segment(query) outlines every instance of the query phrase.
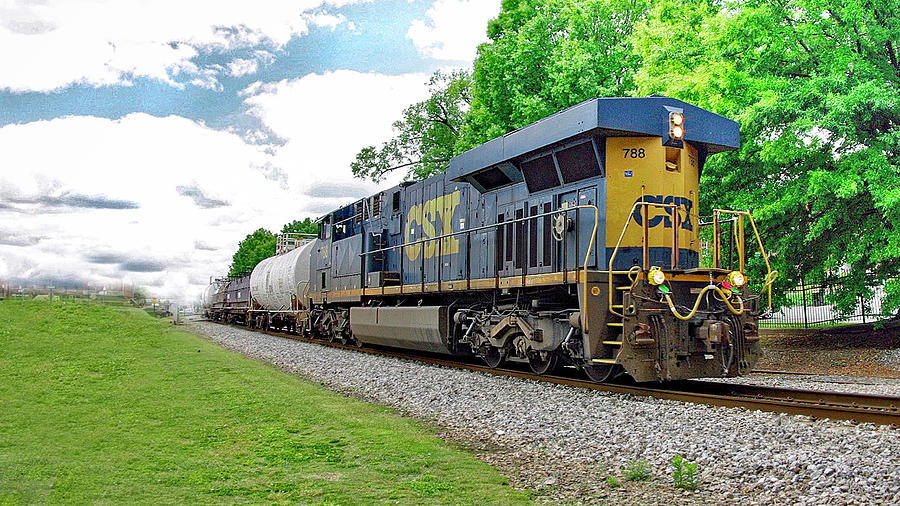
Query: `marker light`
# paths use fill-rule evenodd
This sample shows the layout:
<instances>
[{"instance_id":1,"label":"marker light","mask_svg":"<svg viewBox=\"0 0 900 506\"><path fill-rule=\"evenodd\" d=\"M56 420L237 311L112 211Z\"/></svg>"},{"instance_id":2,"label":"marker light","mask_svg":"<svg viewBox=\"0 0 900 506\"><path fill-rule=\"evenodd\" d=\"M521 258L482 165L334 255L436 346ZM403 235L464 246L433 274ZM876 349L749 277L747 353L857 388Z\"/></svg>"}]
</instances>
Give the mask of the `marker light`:
<instances>
[{"instance_id":1,"label":"marker light","mask_svg":"<svg viewBox=\"0 0 900 506\"><path fill-rule=\"evenodd\" d=\"M743 286L746 282L746 277L741 272L737 271L733 271L728 275L728 279L731 285L739 287Z\"/></svg>"},{"instance_id":2,"label":"marker light","mask_svg":"<svg viewBox=\"0 0 900 506\"><path fill-rule=\"evenodd\" d=\"M683 125L683 115L679 113L673 113L671 116L671 120L673 124L674 125L679 126Z\"/></svg>"},{"instance_id":3,"label":"marker light","mask_svg":"<svg viewBox=\"0 0 900 506\"><path fill-rule=\"evenodd\" d=\"M682 126L676 125L674 127L673 125L671 132L673 137L677 139L679 139L683 138L684 134L684 130Z\"/></svg>"},{"instance_id":4,"label":"marker light","mask_svg":"<svg viewBox=\"0 0 900 506\"><path fill-rule=\"evenodd\" d=\"M666 281L666 277L664 273L657 267L651 267L648 273L648 280L651 285L656 286L662 285Z\"/></svg>"}]
</instances>

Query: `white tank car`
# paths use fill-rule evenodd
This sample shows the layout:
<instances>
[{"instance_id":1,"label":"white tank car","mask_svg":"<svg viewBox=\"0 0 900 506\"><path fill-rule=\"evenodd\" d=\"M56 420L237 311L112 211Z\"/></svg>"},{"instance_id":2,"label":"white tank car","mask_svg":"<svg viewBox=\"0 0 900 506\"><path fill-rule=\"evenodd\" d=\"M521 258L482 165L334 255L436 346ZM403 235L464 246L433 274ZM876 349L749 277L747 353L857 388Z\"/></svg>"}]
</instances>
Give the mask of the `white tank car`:
<instances>
[{"instance_id":1,"label":"white tank car","mask_svg":"<svg viewBox=\"0 0 900 506\"><path fill-rule=\"evenodd\" d=\"M292 309L292 295L298 300L303 300L309 281L310 259L315 239L304 241L301 245L287 253L267 258L258 264L251 273L250 284L252 297L257 304L266 310L275 311Z\"/></svg>"},{"instance_id":2,"label":"white tank car","mask_svg":"<svg viewBox=\"0 0 900 506\"><path fill-rule=\"evenodd\" d=\"M207 309L211 308L216 299L216 295L218 290L218 285L212 282L204 291L201 296L201 308Z\"/></svg>"}]
</instances>

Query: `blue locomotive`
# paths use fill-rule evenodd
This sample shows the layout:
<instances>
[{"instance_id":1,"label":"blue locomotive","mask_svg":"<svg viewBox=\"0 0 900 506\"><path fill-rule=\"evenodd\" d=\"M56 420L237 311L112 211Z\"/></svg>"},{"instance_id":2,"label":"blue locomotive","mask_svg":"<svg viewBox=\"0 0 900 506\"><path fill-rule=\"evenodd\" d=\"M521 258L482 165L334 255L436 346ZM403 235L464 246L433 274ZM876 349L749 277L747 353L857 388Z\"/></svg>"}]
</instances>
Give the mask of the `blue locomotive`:
<instances>
[{"instance_id":1,"label":"blue locomotive","mask_svg":"<svg viewBox=\"0 0 900 506\"><path fill-rule=\"evenodd\" d=\"M260 263L250 277L245 305L227 306L232 318L254 326L277 327L335 339L448 354L474 354L495 368L505 361L524 362L537 374L562 366L580 368L594 381L607 381L624 372L639 382L747 374L760 355L758 319L775 272L758 281L757 294L750 291L745 272L745 236L755 237L756 252L766 253L749 213L717 209L709 221L700 222L698 184L707 157L740 147L738 123L676 99L655 97L591 99L453 157L445 173L417 182L406 182L320 217L318 237L294 240L292 249ZM733 268L723 268L723 232L727 230ZM231 281L217 288L221 293L243 282ZM221 318L224 313L212 306L209 313ZM701 233L701 225L710 225L709 233Z\"/></svg>"}]
</instances>

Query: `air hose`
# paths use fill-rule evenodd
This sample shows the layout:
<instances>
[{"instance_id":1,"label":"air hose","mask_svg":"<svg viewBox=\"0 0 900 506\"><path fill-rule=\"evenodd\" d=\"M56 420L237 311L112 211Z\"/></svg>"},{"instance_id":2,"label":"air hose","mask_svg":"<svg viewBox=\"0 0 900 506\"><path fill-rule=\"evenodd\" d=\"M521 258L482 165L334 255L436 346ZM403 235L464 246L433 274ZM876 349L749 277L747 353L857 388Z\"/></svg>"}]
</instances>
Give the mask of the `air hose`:
<instances>
[{"instance_id":1,"label":"air hose","mask_svg":"<svg viewBox=\"0 0 900 506\"><path fill-rule=\"evenodd\" d=\"M674 316L679 319L685 321L689 320L695 316L699 308L702 298L708 291L713 290L721 296L729 311L736 315L740 315L744 313L744 307L743 300L739 298L739 309L735 309L729 300L729 296L719 287L711 284L704 287L698 295L690 312L686 315L680 314L674 304L669 293L664 294L667 303Z\"/></svg>"}]
</instances>

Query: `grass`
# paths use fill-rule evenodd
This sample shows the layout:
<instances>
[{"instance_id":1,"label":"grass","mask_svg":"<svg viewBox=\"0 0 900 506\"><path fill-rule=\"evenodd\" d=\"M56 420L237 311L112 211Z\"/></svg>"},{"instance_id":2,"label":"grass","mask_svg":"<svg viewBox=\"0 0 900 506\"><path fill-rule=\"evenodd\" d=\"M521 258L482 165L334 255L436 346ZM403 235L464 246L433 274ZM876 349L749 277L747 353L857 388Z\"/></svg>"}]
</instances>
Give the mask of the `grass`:
<instances>
[{"instance_id":1,"label":"grass","mask_svg":"<svg viewBox=\"0 0 900 506\"><path fill-rule=\"evenodd\" d=\"M234 502L363 504L387 502L508 504L528 501L526 493L510 489L495 469L441 440L420 423L400 417L390 409L346 398L269 366L225 350L140 311L80 302L40 302L2 301L0 311L0 504L37 503L230 503Z\"/></svg>"}]
</instances>

